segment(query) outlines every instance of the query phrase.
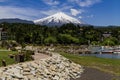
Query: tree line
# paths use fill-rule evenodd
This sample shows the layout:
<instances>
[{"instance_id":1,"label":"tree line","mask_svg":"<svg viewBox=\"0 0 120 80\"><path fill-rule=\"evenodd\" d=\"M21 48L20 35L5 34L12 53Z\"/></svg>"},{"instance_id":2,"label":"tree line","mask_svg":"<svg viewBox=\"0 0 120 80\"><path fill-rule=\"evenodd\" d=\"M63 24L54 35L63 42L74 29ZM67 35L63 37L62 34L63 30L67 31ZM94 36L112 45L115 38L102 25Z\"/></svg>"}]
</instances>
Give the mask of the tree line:
<instances>
[{"instance_id":1,"label":"tree line","mask_svg":"<svg viewBox=\"0 0 120 80\"><path fill-rule=\"evenodd\" d=\"M43 45L56 44L62 44L66 45L70 44L83 45L91 45L89 44L96 45L119 45L120 43L120 26L110 26L106 27L100 26L102 27L88 26L82 26L71 24L62 25L61 27L50 27L37 25L31 24L15 23L2 23L1 22L0 27L4 28L7 32L8 36L8 40L14 40L21 44L32 44ZM109 36L105 37L104 34L109 34Z\"/></svg>"}]
</instances>

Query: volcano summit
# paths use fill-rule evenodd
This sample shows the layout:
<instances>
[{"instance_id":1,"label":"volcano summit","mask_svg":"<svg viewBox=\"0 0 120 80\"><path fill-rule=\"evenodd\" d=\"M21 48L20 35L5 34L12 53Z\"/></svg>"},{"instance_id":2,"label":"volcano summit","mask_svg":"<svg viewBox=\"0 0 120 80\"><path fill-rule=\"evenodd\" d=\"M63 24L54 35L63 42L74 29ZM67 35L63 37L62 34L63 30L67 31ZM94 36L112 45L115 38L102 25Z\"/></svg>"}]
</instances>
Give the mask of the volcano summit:
<instances>
[{"instance_id":1,"label":"volcano summit","mask_svg":"<svg viewBox=\"0 0 120 80\"><path fill-rule=\"evenodd\" d=\"M65 13L61 12L60 12L58 13L57 13L53 15L49 16L45 18L39 19L34 21L35 24L40 25L53 26L62 26L64 24L73 23L71 24L78 25L84 25L85 23L77 19L67 15Z\"/></svg>"}]
</instances>

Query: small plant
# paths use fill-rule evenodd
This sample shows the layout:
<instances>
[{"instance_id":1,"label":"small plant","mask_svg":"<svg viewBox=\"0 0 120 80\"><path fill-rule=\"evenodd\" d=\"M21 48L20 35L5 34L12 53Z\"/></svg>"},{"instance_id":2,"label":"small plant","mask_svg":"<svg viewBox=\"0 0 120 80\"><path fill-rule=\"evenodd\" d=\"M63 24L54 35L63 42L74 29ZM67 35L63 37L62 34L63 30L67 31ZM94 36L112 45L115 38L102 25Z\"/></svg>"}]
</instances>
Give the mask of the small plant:
<instances>
[{"instance_id":1,"label":"small plant","mask_svg":"<svg viewBox=\"0 0 120 80\"><path fill-rule=\"evenodd\" d=\"M25 56L25 61L27 61L32 60L31 56L35 54L34 53L33 51L28 50L23 53Z\"/></svg>"},{"instance_id":2,"label":"small plant","mask_svg":"<svg viewBox=\"0 0 120 80\"><path fill-rule=\"evenodd\" d=\"M119 80L115 78L114 78L111 80Z\"/></svg>"},{"instance_id":3,"label":"small plant","mask_svg":"<svg viewBox=\"0 0 120 80\"><path fill-rule=\"evenodd\" d=\"M13 51L18 51L13 47L10 49Z\"/></svg>"}]
</instances>

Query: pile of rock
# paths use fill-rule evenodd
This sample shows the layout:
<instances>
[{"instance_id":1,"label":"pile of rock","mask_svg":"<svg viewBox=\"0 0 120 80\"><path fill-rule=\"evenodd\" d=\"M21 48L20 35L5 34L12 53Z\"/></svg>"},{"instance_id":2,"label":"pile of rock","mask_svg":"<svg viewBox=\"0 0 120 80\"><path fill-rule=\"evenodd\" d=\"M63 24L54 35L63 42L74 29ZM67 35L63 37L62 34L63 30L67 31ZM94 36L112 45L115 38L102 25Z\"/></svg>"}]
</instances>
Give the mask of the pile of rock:
<instances>
[{"instance_id":1,"label":"pile of rock","mask_svg":"<svg viewBox=\"0 0 120 80\"><path fill-rule=\"evenodd\" d=\"M82 67L79 65L74 63L58 54L55 54L50 57L45 59L40 59L42 60L28 62L22 63L17 64L2 68L0 68L0 80L70 80L70 78L76 79L76 78L80 77L80 75L83 71Z\"/></svg>"}]
</instances>

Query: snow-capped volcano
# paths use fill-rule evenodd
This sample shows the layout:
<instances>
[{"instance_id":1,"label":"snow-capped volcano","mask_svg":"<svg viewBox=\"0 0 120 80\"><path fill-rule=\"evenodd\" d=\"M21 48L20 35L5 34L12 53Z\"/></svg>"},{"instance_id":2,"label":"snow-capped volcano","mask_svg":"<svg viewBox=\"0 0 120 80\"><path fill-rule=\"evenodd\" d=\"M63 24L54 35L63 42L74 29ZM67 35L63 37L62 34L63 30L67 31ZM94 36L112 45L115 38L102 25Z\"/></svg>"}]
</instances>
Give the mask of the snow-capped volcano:
<instances>
[{"instance_id":1,"label":"snow-capped volcano","mask_svg":"<svg viewBox=\"0 0 120 80\"><path fill-rule=\"evenodd\" d=\"M74 25L79 25L80 23L80 25L84 24L84 23L70 16L69 16L62 12L60 12L53 15L49 16L48 17L37 20L34 21L35 24L43 25L52 26L60 26L64 24L71 23L76 24Z\"/></svg>"}]
</instances>

